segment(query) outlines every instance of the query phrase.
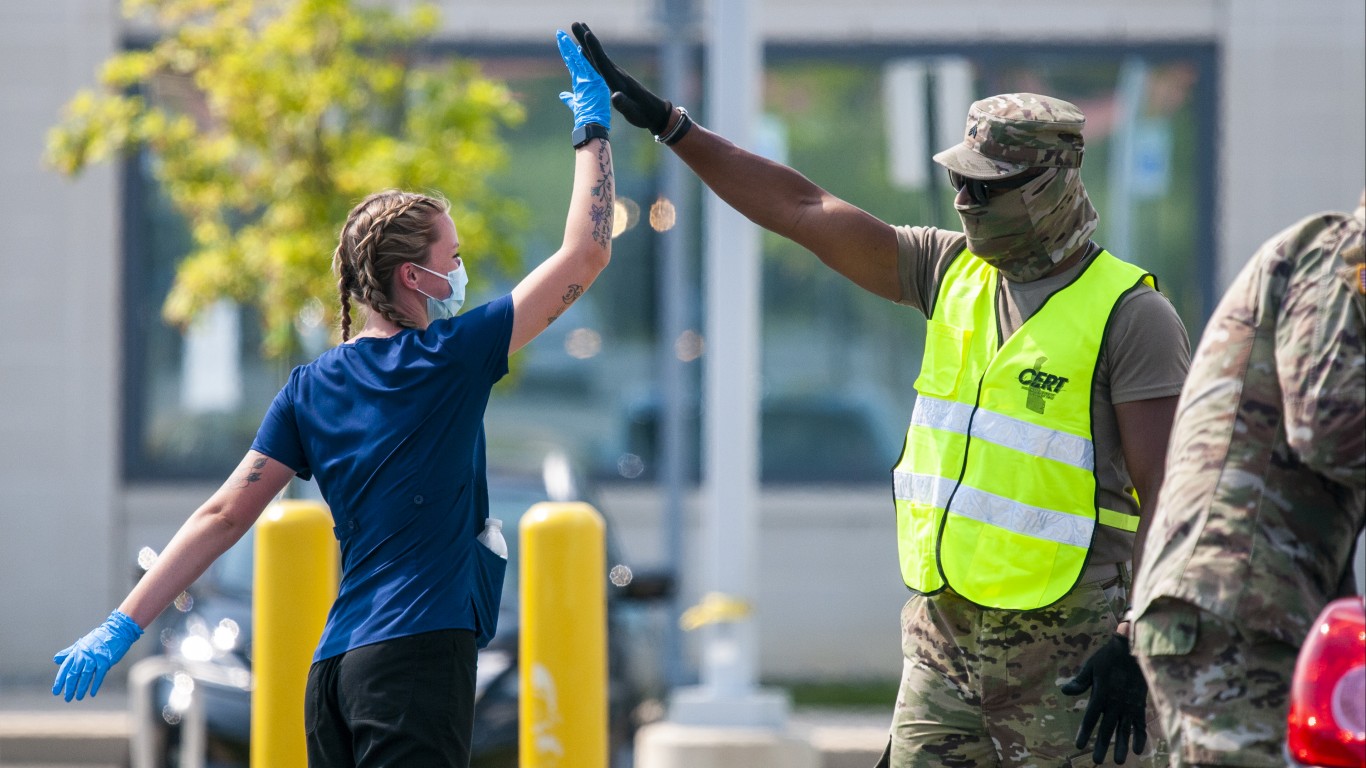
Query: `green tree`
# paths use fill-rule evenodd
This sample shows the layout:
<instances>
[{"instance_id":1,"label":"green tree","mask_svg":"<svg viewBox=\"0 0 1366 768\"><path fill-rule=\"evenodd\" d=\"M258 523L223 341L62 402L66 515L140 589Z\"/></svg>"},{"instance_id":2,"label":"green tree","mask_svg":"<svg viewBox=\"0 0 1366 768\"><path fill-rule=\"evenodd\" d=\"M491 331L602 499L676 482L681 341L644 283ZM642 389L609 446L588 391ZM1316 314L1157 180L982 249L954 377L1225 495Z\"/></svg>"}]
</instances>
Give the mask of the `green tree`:
<instances>
[{"instance_id":1,"label":"green tree","mask_svg":"<svg viewBox=\"0 0 1366 768\"><path fill-rule=\"evenodd\" d=\"M77 93L48 137L47 161L62 173L74 176L88 165L147 148L153 154L155 174L191 232L193 248L180 265L162 312L167 321L184 327L201 310L224 297L256 308L265 326L265 352L285 356L297 349L294 320L307 305L337 306L336 283L328 267L346 211L368 193L389 187L438 192L449 198L464 244L508 273L519 261L511 235L525 216L518 204L491 191L487 179L507 161L500 131L523 120L523 111L504 85L484 77L473 63L424 55L422 44L438 23L435 7L422 4L401 15L388 8L342 0L123 0L124 14L154 23L164 33L147 49L120 52L103 65L99 89Z\"/></svg>"}]
</instances>

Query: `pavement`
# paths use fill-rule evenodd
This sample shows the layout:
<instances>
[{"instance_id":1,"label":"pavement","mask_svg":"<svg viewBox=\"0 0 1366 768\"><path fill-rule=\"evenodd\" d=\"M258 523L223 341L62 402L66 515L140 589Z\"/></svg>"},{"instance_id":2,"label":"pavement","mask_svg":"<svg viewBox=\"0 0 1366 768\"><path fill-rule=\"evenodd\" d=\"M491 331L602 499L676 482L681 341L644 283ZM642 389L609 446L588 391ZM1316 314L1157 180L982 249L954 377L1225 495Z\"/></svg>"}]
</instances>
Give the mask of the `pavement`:
<instances>
[{"instance_id":1,"label":"pavement","mask_svg":"<svg viewBox=\"0 0 1366 768\"><path fill-rule=\"evenodd\" d=\"M881 756L887 743L892 711L888 708L875 710L819 709L797 709L789 716L789 728L809 739L821 756L821 768L872 768Z\"/></svg>"},{"instance_id":2,"label":"pavement","mask_svg":"<svg viewBox=\"0 0 1366 768\"><path fill-rule=\"evenodd\" d=\"M107 683L96 698L67 703L40 686L0 687L0 768L126 768L131 721L127 713L127 691ZM810 740L822 757L821 768L868 768L875 763L885 744L890 712L850 710L799 709L792 712L788 723L790 731Z\"/></svg>"},{"instance_id":3,"label":"pavement","mask_svg":"<svg viewBox=\"0 0 1366 768\"><path fill-rule=\"evenodd\" d=\"M51 694L49 689L34 687L0 687L0 767L9 768L125 768L131 727L127 711L127 697L124 691L107 687L95 698L69 704Z\"/></svg>"}]
</instances>

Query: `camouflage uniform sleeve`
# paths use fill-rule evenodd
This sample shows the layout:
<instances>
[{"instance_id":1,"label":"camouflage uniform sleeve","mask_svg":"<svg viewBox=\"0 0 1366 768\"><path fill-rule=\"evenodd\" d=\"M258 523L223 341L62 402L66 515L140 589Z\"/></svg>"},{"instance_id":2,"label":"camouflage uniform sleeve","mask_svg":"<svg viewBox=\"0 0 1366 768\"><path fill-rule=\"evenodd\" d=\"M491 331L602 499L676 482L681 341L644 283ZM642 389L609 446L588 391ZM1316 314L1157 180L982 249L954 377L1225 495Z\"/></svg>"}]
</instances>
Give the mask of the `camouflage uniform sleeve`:
<instances>
[{"instance_id":1,"label":"camouflage uniform sleeve","mask_svg":"<svg viewBox=\"0 0 1366 768\"><path fill-rule=\"evenodd\" d=\"M1283 399L1286 440L1302 461L1320 475L1354 490L1366 489L1366 373L1363 369L1363 323L1360 287L1343 279L1343 274L1355 272L1362 260L1362 227L1355 218L1343 217L1308 242L1293 240L1279 245L1303 250L1277 318L1275 340L1276 366Z\"/></svg>"}]
</instances>

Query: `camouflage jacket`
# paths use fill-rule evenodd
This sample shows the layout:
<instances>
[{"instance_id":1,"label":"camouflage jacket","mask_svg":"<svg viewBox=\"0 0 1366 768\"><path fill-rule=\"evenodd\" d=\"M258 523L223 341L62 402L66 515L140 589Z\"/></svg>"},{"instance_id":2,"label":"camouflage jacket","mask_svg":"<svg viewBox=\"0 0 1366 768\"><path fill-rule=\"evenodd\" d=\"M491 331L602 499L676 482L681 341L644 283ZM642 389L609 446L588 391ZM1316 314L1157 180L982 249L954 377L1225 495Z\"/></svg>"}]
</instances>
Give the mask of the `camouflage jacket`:
<instances>
[{"instance_id":1,"label":"camouflage jacket","mask_svg":"<svg viewBox=\"0 0 1366 768\"><path fill-rule=\"evenodd\" d=\"M1351 590L1351 550L1366 519L1366 430L1363 423L1366 375L1362 260L1364 207L1351 215L1332 213L1311 216L1265 243L1226 292L1202 337L1181 396L1167 456L1166 474L1135 583L1133 616L1140 616L1152 600L1166 595L1187 601L1256 633L1299 645L1322 606L1345 588Z\"/></svg>"}]
</instances>

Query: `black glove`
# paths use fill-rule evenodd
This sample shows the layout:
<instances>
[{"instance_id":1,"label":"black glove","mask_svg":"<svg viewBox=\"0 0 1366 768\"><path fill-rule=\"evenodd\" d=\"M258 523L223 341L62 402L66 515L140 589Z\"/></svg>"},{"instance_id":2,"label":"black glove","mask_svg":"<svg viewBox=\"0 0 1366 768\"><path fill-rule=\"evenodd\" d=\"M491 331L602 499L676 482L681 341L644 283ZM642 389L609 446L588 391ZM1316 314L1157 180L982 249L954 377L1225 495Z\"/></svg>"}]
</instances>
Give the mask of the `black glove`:
<instances>
[{"instance_id":1,"label":"black glove","mask_svg":"<svg viewBox=\"0 0 1366 768\"><path fill-rule=\"evenodd\" d=\"M662 135L667 127L673 107L671 103L656 96L613 62L605 53L599 41L585 23L574 22L571 29L589 63L599 72L612 92L611 103L629 123L649 131L656 136Z\"/></svg>"},{"instance_id":2,"label":"black glove","mask_svg":"<svg viewBox=\"0 0 1366 768\"><path fill-rule=\"evenodd\" d=\"M1096 764L1102 764L1111 741L1115 737L1114 756L1116 764L1125 763L1131 739L1134 754L1140 754L1146 746L1146 706L1148 686L1142 672L1130 651L1128 639L1116 634L1086 661L1079 675L1061 686L1061 691L1068 695L1079 695L1091 689L1091 694L1077 738L1076 747L1084 750L1098 722L1100 727L1092 757Z\"/></svg>"}]
</instances>

